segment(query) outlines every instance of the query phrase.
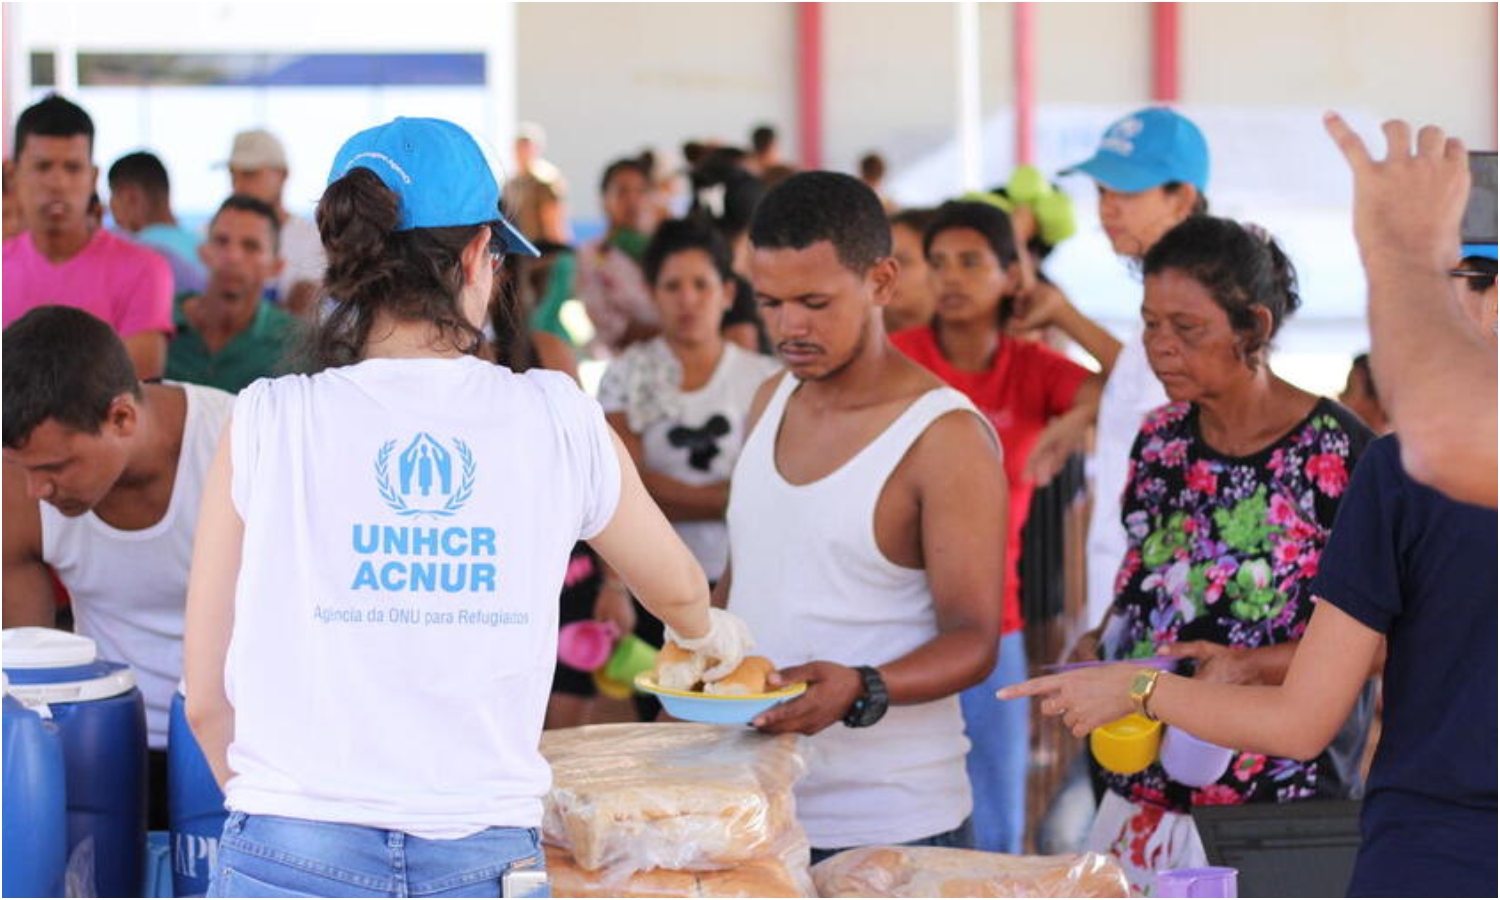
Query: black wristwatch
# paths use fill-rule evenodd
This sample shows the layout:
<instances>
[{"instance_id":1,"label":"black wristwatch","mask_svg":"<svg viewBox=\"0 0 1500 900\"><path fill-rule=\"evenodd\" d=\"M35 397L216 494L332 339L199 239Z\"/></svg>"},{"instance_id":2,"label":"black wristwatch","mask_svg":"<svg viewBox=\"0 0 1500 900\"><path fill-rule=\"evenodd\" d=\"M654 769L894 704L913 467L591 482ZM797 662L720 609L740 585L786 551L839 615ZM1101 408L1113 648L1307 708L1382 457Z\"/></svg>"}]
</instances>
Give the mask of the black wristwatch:
<instances>
[{"instance_id":1,"label":"black wristwatch","mask_svg":"<svg viewBox=\"0 0 1500 900\"><path fill-rule=\"evenodd\" d=\"M887 688L878 671L871 666L858 666L855 670L861 676L864 691L862 696L856 699L842 721L847 727L860 728L872 726L883 718L889 706L889 696Z\"/></svg>"}]
</instances>

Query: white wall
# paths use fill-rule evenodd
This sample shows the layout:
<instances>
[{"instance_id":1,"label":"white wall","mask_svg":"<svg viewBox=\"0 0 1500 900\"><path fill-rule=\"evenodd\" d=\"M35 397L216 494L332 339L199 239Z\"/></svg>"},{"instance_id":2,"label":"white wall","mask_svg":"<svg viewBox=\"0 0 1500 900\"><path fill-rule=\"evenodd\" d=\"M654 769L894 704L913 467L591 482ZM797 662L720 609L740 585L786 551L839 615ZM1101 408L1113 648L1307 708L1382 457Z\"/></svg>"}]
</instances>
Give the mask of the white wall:
<instances>
[{"instance_id":1,"label":"white wall","mask_svg":"<svg viewBox=\"0 0 1500 900\"><path fill-rule=\"evenodd\" d=\"M598 217L598 180L607 162L650 146L676 153L685 138L709 137L744 145L753 126L766 121L779 129L783 153L794 157L797 149L795 12L790 4L778 3L592 3L570 4L522 3L518 15L519 110L521 118L538 122L548 131L548 156L570 178L572 214L576 217Z\"/></svg>"},{"instance_id":2,"label":"white wall","mask_svg":"<svg viewBox=\"0 0 1500 900\"><path fill-rule=\"evenodd\" d=\"M882 150L893 167L919 156L952 136L956 113L955 70L955 17L950 3L832 3L823 6L824 54L824 107L823 166L851 172L860 156L873 149Z\"/></svg>"},{"instance_id":3,"label":"white wall","mask_svg":"<svg viewBox=\"0 0 1500 900\"><path fill-rule=\"evenodd\" d=\"M1183 102L1198 104L1254 107L1305 106L1360 110L1381 119L1396 117L1439 123L1475 147L1495 147L1495 75L1496 3L1192 3L1184 4L1181 20Z\"/></svg>"},{"instance_id":4,"label":"white wall","mask_svg":"<svg viewBox=\"0 0 1500 900\"><path fill-rule=\"evenodd\" d=\"M50 47L70 31L80 49L110 49L121 52L195 49L199 51L257 49L330 52L341 50L474 50L484 43L474 35L490 15L489 4L438 2L410 3L372 2L353 6L337 2L268 3L242 2L95 2L19 3L24 15L23 26L39 46Z\"/></svg>"},{"instance_id":5,"label":"white wall","mask_svg":"<svg viewBox=\"0 0 1500 900\"><path fill-rule=\"evenodd\" d=\"M1116 105L1123 109L1140 104L1151 93L1151 13L1147 3L1038 3L1036 19L1036 38L1039 48L1036 61L1037 92L1040 104L1077 104Z\"/></svg>"}]
</instances>

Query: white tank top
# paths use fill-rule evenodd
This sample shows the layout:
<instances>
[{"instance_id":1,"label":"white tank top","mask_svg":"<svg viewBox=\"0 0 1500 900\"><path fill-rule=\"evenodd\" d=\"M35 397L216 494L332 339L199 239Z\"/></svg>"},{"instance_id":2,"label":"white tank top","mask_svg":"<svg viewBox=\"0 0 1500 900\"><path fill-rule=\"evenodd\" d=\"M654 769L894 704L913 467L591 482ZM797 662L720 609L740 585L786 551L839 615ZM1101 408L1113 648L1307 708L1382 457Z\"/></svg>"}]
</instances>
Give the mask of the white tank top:
<instances>
[{"instance_id":1,"label":"white tank top","mask_svg":"<svg viewBox=\"0 0 1500 900\"><path fill-rule=\"evenodd\" d=\"M788 399L800 383L789 374L782 380L744 448L734 472L728 509L732 570L728 608L748 622L759 649L780 668L822 659L848 665L882 666L937 637L937 621L926 571L891 564L877 547L874 525L875 506L889 477L918 437L940 416L957 409L978 413L965 396L945 386L918 397L887 429L835 472L809 485L792 485L781 476L775 464L775 444ZM964 762L968 746L957 695L922 704L893 706L876 726L855 730L838 723L810 738L808 774L796 787L797 813L814 847L831 848L906 842L957 828L972 811L972 799Z\"/></svg>"},{"instance_id":2,"label":"white tank top","mask_svg":"<svg viewBox=\"0 0 1500 900\"><path fill-rule=\"evenodd\" d=\"M318 374L258 381L238 396L232 434L234 503L245 524L225 685L236 713L226 797L230 810L399 830L427 838L456 838L493 826L539 827L551 770L537 748L556 658L558 601L573 545L598 533L611 520L619 498L620 466L600 407L563 374L534 370L522 375L469 357L456 359L376 359Z\"/></svg>"},{"instance_id":3,"label":"white tank top","mask_svg":"<svg viewBox=\"0 0 1500 900\"><path fill-rule=\"evenodd\" d=\"M235 397L218 389L188 384L177 385L186 393L185 421L177 469L166 514L149 528L128 531L111 527L92 512L69 518L47 503L40 504L43 558L70 592L76 632L95 639L101 658L130 664L145 700L150 748L160 750L166 748L170 705L182 673L182 638L186 590L203 484Z\"/></svg>"}]
</instances>

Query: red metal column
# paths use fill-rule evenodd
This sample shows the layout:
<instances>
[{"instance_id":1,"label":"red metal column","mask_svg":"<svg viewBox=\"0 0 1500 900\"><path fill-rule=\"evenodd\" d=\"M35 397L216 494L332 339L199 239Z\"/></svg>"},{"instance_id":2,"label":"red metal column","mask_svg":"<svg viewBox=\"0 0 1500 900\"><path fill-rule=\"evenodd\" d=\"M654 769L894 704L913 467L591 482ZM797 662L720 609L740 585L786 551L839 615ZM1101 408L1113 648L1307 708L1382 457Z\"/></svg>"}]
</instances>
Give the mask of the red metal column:
<instances>
[{"instance_id":1,"label":"red metal column","mask_svg":"<svg viewBox=\"0 0 1500 900\"><path fill-rule=\"evenodd\" d=\"M808 170L822 167L823 96L822 47L822 4L818 2L797 3L798 127L800 142L800 164Z\"/></svg>"},{"instance_id":2,"label":"red metal column","mask_svg":"<svg viewBox=\"0 0 1500 900\"><path fill-rule=\"evenodd\" d=\"M1152 100L1161 103L1176 103L1179 99L1179 11L1177 2L1158 2L1152 4L1153 70L1152 75Z\"/></svg>"},{"instance_id":3,"label":"red metal column","mask_svg":"<svg viewBox=\"0 0 1500 900\"><path fill-rule=\"evenodd\" d=\"M1015 66L1015 160L1017 165L1031 164L1034 160L1035 104L1036 91L1035 82L1035 20L1033 4L1029 2L1017 2L1013 7L1014 52Z\"/></svg>"}]
</instances>

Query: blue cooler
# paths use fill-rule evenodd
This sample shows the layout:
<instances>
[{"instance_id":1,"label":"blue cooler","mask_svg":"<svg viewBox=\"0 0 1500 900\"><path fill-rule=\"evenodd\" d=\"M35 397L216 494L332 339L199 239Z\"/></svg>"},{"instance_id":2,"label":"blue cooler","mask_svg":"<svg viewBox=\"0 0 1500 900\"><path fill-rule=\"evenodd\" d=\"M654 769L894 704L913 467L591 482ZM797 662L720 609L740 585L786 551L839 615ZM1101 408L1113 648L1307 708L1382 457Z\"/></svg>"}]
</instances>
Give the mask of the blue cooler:
<instances>
[{"instance_id":1,"label":"blue cooler","mask_svg":"<svg viewBox=\"0 0 1500 900\"><path fill-rule=\"evenodd\" d=\"M33 709L47 708L59 734L64 759L67 806L67 893L72 896L131 897L141 892L146 845L147 745L144 703L129 666L99 660L93 639L56 630L30 627L3 630L0 647L11 694Z\"/></svg>"},{"instance_id":2,"label":"blue cooler","mask_svg":"<svg viewBox=\"0 0 1500 900\"><path fill-rule=\"evenodd\" d=\"M65 765L61 740L56 727L10 694L7 680L3 702L3 822L3 848L1 893L8 897L63 897L67 847Z\"/></svg>"},{"instance_id":3,"label":"blue cooler","mask_svg":"<svg viewBox=\"0 0 1500 900\"><path fill-rule=\"evenodd\" d=\"M171 710L168 744L168 803L171 840L173 892L176 897L201 897L206 895L210 876L216 861L219 841L227 815L224 797L186 720L183 694L174 695Z\"/></svg>"}]
</instances>

